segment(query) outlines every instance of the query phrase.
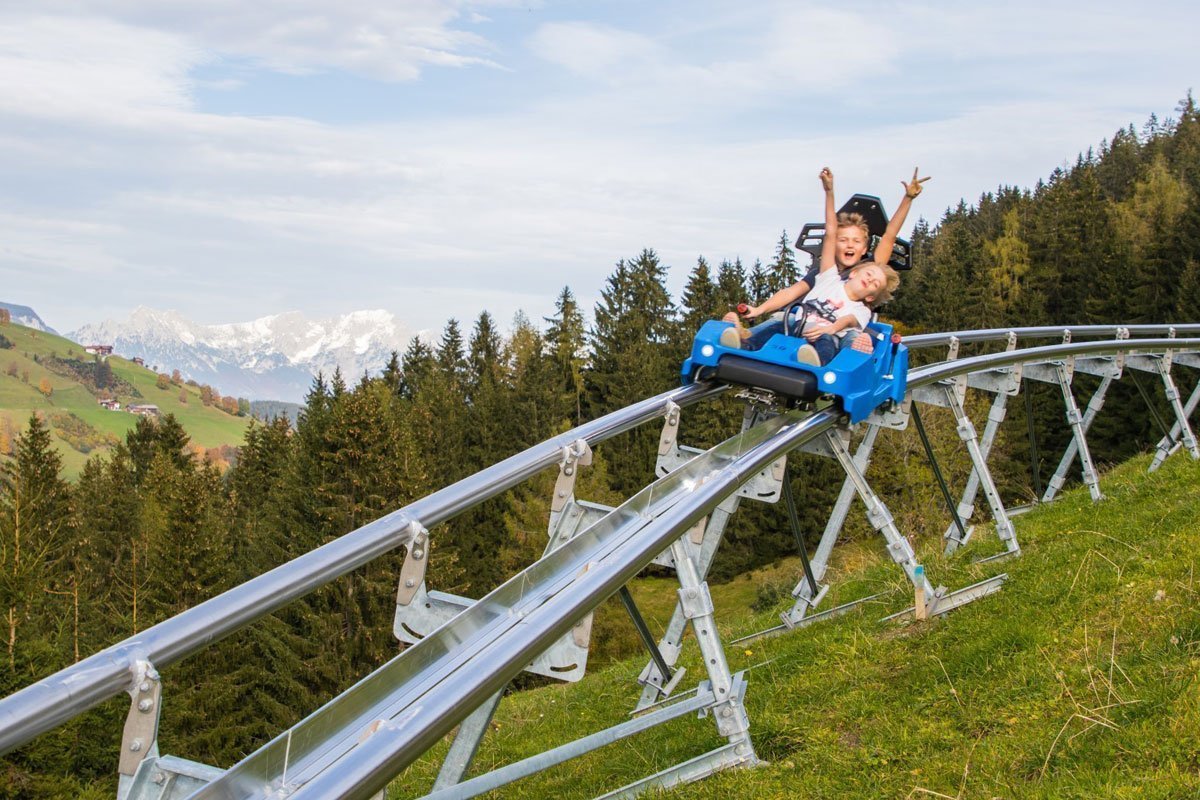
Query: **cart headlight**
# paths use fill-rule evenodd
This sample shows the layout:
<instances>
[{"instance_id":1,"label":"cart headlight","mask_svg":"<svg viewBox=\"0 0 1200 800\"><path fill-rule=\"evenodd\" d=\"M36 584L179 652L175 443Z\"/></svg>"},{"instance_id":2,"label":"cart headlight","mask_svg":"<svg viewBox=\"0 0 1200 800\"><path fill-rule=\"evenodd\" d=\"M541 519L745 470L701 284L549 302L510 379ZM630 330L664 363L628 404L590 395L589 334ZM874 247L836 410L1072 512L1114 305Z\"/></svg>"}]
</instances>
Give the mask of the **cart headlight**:
<instances>
[{"instance_id":1,"label":"cart headlight","mask_svg":"<svg viewBox=\"0 0 1200 800\"><path fill-rule=\"evenodd\" d=\"M833 371L826 371L822 376L823 382L827 385L831 385L835 383L837 379L837 374Z\"/></svg>"},{"instance_id":2,"label":"cart headlight","mask_svg":"<svg viewBox=\"0 0 1200 800\"><path fill-rule=\"evenodd\" d=\"M714 355L715 351L714 347L710 344L704 344L700 349L701 355L706 358L710 357Z\"/></svg>"}]
</instances>

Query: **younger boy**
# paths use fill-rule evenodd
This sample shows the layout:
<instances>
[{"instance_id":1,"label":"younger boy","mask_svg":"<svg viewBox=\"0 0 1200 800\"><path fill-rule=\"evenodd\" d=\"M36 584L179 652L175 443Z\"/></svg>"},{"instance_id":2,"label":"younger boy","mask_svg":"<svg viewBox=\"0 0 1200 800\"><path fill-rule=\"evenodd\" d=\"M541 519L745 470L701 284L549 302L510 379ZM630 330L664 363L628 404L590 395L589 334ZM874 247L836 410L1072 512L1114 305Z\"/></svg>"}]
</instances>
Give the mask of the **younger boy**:
<instances>
[{"instance_id":1,"label":"younger boy","mask_svg":"<svg viewBox=\"0 0 1200 800\"><path fill-rule=\"evenodd\" d=\"M787 306L803 295L805 319L798 334L808 341L798 349L797 359L805 364L822 365L828 363L840 348L851 346L857 337L849 333L864 329L871 316L870 304L883 304L899 284L899 276L889 265L872 262L858 263L843 277L837 268L839 247L846 249L843 236L827 236L823 239L820 269L811 288L804 280L778 292L760 306L750 308L746 316L756 316ZM733 348L759 349L773 334L783 331L783 321L773 321L757 326L744 341L735 314L732 320L736 324L721 335L721 345ZM825 191L826 231L838 231L838 216L834 199L832 172L826 167L819 175ZM856 255L848 249L851 258L861 258L861 253ZM914 174L914 185L920 186Z\"/></svg>"}]
</instances>

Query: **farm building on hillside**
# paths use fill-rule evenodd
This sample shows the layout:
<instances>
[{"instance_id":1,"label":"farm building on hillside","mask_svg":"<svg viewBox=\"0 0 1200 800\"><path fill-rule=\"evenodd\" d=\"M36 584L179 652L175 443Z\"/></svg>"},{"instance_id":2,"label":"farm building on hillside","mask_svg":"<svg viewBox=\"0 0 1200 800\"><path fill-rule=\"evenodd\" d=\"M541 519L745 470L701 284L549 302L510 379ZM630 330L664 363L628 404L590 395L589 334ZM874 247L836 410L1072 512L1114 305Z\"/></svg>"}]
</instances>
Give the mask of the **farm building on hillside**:
<instances>
[{"instance_id":1,"label":"farm building on hillside","mask_svg":"<svg viewBox=\"0 0 1200 800\"><path fill-rule=\"evenodd\" d=\"M125 409L130 413L142 416L155 417L159 417L159 409L157 405L151 404L131 404Z\"/></svg>"},{"instance_id":2,"label":"farm building on hillside","mask_svg":"<svg viewBox=\"0 0 1200 800\"><path fill-rule=\"evenodd\" d=\"M94 344L85 346L84 350L88 353L107 356L113 353L113 345Z\"/></svg>"}]
</instances>

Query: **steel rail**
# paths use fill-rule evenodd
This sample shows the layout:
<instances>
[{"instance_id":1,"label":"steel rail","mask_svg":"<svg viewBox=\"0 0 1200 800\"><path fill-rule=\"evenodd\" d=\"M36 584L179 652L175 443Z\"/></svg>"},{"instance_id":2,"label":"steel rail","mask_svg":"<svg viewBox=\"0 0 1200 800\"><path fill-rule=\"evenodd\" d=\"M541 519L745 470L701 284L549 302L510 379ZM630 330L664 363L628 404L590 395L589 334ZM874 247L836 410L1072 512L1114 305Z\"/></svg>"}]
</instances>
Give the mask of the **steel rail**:
<instances>
[{"instance_id":1,"label":"steel rail","mask_svg":"<svg viewBox=\"0 0 1200 800\"><path fill-rule=\"evenodd\" d=\"M954 340L963 343L973 343L1004 340L1012 332L1019 340L1059 338L1068 333L1072 340L1080 338L1116 337L1124 334L1140 337L1170 337L1173 331L1176 336L1186 334L1192 336L1200 335L1200 324L1187 323L1178 325L1160 324L1112 325L1079 325L984 329L909 335L904 336L904 343L911 349L947 346Z\"/></svg>"},{"instance_id":2,"label":"steel rail","mask_svg":"<svg viewBox=\"0 0 1200 800\"><path fill-rule=\"evenodd\" d=\"M300 800L332 798L370 798L513 677L534 657L647 565L672 542L774 459L824 433L838 423L839 416L827 410L798 421L794 413L770 420L723 443L651 485L589 529L516 576L426 638L192 795L193 800L253 800L284 796ZM1169 350L1200 350L1200 338L1079 342L992 353L924 367L909 374L909 387L923 386L966 374L1020 364L1053 362L1076 356L1101 356L1122 353L1156 355ZM516 594L516 604L504 602Z\"/></svg>"},{"instance_id":3,"label":"steel rail","mask_svg":"<svg viewBox=\"0 0 1200 800\"><path fill-rule=\"evenodd\" d=\"M665 392L560 434L378 519L110 647L0 700L0 755L127 690L146 668L162 669L390 551L411 542L415 530L443 523L483 500L507 490L562 460L564 450L582 439L593 445L662 415L673 405L685 406L713 396L725 388L706 384L695 384Z\"/></svg>"}]
</instances>

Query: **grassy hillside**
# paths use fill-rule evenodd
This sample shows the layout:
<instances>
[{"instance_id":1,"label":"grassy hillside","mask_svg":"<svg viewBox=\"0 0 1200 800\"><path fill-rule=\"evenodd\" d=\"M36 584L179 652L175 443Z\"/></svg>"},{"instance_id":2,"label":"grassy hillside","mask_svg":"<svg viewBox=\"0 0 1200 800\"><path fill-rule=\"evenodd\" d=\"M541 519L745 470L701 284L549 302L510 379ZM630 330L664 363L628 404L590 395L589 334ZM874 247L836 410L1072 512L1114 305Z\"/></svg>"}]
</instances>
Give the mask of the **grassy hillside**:
<instances>
[{"instance_id":1,"label":"grassy hillside","mask_svg":"<svg viewBox=\"0 0 1200 800\"><path fill-rule=\"evenodd\" d=\"M125 432L136 424L137 417L123 410L129 402L156 404L163 414L172 413L179 419L195 445L205 448L242 444L248 420L202 404L197 387L169 385L166 389L157 388L154 372L117 356L109 356L108 361L118 387L116 397L122 404L122 411L110 411L98 405L95 392L76 378L51 371L44 363L50 357L91 361L93 357L85 353L80 345L62 337L14 324L0 326L0 333L14 345L9 349L0 349L0 426L7 424L12 432L24 431L31 413L35 411L45 414L56 432L71 425L84 430L90 426L89 445L100 445L89 453L81 452L59 436L54 436L68 476L77 475L90 454L108 449L102 442L123 439ZM71 422L55 423L55 415L72 414L87 425ZM52 391L48 397L38 388L44 379Z\"/></svg>"},{"instance_id":2,"label":"grassy hillside","mask_svg":"<svg viewBox=\"0 0 1200 800\"><path fill-rule=\"evenodd\" d=\"M1200 466L1180 453L1151 476L1142 457L1104 477L1105 501L1094 505L1082 489L1015 521L1025 553L1017 559L979 566L968 561L998 549L986 533L949 564L937 556L937 541L918 542L931 577L955 588L999 571L1010 573L1003 591L932 621L902 624L878 622L884 614L912 604L911 592L875 539L840 546L830 573L836 589L826 605L891 589L885 599L839 619L783 636L727 649L733 670L747 670L747 702L757 754L768 763L758 769L736 770L660 795L683 798L1179 798L1200 796L1200 582L1194 570L1200 553ZM638 693L633 680L645 661L641 656L591 673L581 684L551 686L506 697L481 748L475 771L500 765L627 719ZM710 719L682 719L496 793L496 797L593 797L722 744ZM799 571L793 562L712 587L723 641L774 625ZM670 611L676 582L643 579L634 591L657 631ZM445 744L394 783L389 797L417 796L430 785ZM685 650L686 686L704 672L691 641ZM754 612L753 602L785 594L772 609Z\"/></svg>"}]
</instances>

